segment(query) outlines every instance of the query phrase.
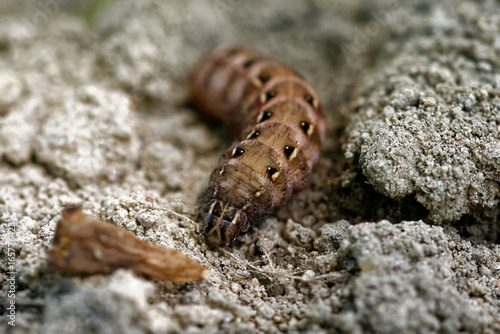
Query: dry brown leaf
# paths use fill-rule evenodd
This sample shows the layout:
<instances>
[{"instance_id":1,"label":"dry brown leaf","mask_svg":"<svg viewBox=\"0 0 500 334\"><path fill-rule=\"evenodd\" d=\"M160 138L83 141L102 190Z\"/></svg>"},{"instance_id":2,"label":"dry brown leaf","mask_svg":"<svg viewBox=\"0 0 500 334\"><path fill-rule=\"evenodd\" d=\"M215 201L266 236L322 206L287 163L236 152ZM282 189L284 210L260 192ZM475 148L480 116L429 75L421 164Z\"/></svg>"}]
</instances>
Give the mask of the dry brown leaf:
<instances>
[{"instance_id":1,"label":"dry brown leaf","mask_svg":"<svg viewBox=\"0 0 500 334\"><path fill-rule=\"evenodd\" d=\"M83 213L81 206L64 208L61 218L58 222L52 248L49 252L49 265L56 270L73 273L84 273L88 274L109 273L119 268L130 269L139 274L144 274L158 279L176 282L188 282L205 280L208 274L208 270L197 262L177 251L150 244L135 237L132 233L114 225L101 222Z\"/></svg>"}]
</instances>

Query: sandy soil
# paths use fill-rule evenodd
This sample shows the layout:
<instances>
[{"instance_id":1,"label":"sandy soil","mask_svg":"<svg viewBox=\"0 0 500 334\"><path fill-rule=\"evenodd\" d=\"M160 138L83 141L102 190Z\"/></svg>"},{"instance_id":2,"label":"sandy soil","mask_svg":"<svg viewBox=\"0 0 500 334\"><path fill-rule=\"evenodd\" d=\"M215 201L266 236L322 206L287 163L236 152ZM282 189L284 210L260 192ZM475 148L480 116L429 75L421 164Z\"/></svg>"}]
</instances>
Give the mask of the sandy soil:
<instances>
[{"instance_id":1,"label":"sandy soil","mask_svg":"<svg viewBox=\"0 0 500 334\"><path fill-rule=\"evenodd\" d=\"M0 332L15 333L279 333L500 333L500 7L496 1L332 1L239 1L235 0L109 1L42 1L30 4L10 0L0 3L0 232L1 238L0 295L6 304L0 307ZM209 250L200 234L199 198L219 157L231 141L223 125L205 120L190 104L189 80L200 58L217 45L244 44L302 72L316 90L327 113L328 133L311 186L294 196L290 203L254 226L231 247ZM110 275L74 276L49 271L46 257L63 207L80 203L87 214L119 226L156 245L176 249L207 266L211 275L205 282L185 284L163 282L120 270ZM15 328L8 307L15 300ZM15 297L8 296L14 280Z\"/></svg>"}]
</instances>

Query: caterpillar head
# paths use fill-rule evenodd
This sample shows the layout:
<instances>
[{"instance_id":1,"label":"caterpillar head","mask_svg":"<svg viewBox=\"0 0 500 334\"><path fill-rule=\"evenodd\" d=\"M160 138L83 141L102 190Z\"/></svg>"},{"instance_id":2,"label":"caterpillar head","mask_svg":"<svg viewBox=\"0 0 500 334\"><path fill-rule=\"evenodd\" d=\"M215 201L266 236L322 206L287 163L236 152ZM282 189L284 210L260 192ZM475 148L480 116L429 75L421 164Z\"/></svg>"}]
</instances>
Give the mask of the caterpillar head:
<instances>
[{"instance_id":1,"label":"caterpillar head","mask_svg":"<svg viewBox=\"0 0 500 334\"><path fill-rule=\"evenodd\" d=\"M246 213L242 210L238 210L220 201L214 201L213 203L207 206L203 224L205 235L205 239L208 245L214 247L220 247L231 244L236 239L240 232L244 232L248 229L249 223Z\"/></svg>"}]
</instances>

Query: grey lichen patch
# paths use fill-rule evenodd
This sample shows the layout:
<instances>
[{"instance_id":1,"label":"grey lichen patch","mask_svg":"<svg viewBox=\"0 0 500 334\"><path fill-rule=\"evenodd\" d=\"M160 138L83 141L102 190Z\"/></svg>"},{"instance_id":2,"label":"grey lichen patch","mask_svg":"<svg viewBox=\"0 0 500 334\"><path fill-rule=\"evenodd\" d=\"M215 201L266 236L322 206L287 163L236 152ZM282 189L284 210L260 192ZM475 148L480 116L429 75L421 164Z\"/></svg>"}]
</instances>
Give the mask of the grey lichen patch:
<instances>
[{"instance_id":1,"label":"grey lichen patch","mask_svg":"<svg viewBox=\"0 0 500 334\"><path fill-rule=\"evenodd\" d=\"M454 31L454 38L450 39L441 27L435 27L433 38L417 35L406 41L402 41L398 52L368 80L360 88L360 97L354 101L352 107L359 109L348 131L349 137L345 146L345 155L348 161L359 166L373 187L383 194L395 199L412 196L429 210L431 219L436 222L457 220L464 214L496 206L499 200L500 164L500 87L498 67L488 65L489 71L475 64L485 58L485 64L496 64L500 58L500 51L488 40L480 40L476 36L486 36L491 39L499 23L499 15L491 17L493 25L480 25L469 13L465 16L468 23L459 25ZM457 11L473 11L479 13L494 9L485 3L483 7L458 7ZM464 57L466 48L472 51Z\"/></svg>"}]
</instances>

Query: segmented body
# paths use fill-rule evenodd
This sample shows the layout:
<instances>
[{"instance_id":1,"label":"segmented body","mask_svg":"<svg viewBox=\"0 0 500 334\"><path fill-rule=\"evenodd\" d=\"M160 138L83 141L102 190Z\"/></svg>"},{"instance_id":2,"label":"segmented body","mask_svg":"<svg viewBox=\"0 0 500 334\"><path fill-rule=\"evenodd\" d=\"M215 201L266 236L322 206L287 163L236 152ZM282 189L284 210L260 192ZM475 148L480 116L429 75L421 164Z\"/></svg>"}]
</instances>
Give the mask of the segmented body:
<instances>
[{"instance_id":1,"label":"segmented body","mask_svg":"<svg viewBox=\"0 0 500 334\"><path fill-rule=\"evenodd\" d=\"M213 51L201 64L192 84L193 98L200 109L212 116L226 122L237 139L220 159L217 167L211 175L205 198L206 202L204 224L207 243L214 245L229 245L242 232L246 231L251 223L269 214L276 207L283 206L288 200L292 193L298 191L308 184L311 172L319 160L320 147L325 131L325 119L315 92L306 81L293 70L261 56L248 49L241 47L230 47Z\"/></svg>"}]
</instances>

